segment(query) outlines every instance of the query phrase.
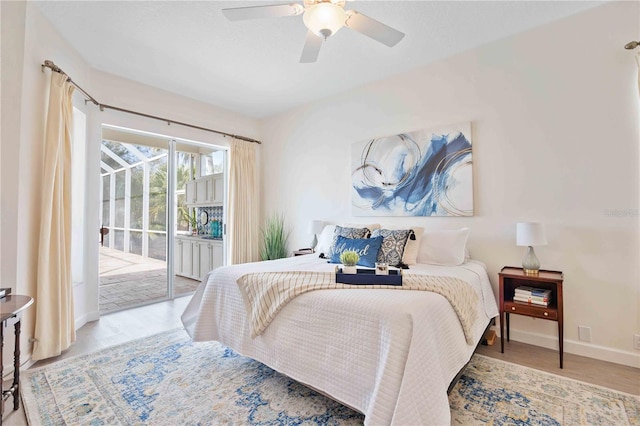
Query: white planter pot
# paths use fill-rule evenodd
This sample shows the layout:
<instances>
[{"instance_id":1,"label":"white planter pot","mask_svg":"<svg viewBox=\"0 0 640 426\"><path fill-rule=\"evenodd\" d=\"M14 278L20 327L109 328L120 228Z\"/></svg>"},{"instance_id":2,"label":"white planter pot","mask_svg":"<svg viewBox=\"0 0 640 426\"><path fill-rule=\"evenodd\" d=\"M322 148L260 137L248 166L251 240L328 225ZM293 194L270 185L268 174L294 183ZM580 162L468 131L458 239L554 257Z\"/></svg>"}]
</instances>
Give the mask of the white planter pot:
<instances>
[{"instance_id":1,"label":"white planter pot","mask_svg":"<svg viewBox=\"0 0 640 426\"><path fill-rule=\"evenodd\" d=\"M343 265L343 273L348 274L357 274L357 267L355 266L349 266Z\"/></svg>"}]
</instances>

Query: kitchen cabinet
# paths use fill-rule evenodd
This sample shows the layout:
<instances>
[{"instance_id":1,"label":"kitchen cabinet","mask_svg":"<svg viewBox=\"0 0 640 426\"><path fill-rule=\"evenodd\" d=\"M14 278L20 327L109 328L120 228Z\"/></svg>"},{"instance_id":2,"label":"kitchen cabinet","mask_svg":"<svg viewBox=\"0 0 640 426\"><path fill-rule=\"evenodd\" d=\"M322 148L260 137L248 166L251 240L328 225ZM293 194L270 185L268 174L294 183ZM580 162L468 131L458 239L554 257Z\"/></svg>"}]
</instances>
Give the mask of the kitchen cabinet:
<instances>
[{"instance_id":1,"label":"kitchen cabinet","mask_svg":"<svg viewBox=\"0 0 640 426\"><path fill-rule=\"evenodd\" d=\"M201 280L205 277L207 273L223 264L223 240L214 240L196 237L184 236L176 236L175 265L175 274L181 276L197 280Z\"/></svg>"},{"instance_id":2,"label":"kitchen cabinet","mask_svg":"<svg viewBox=\"0 0 640 426\"><path fill-rule=\"evenodd\" d=\"M176 237L175 254L174 252L175 260L174 264L175 266L175 274L178 275L188 277L192 277L193 273L193 267L192 263L193 251L192 243L188 237Z\"/></svg>"},{"instance_id":3,"label":"kitchen cabinet","mask_svg":"<svg viewBox=\"0 0 640 426\"><path fill-rule=\"evenodd\" d=\"M210 200L209 192L209 188L211 185L210 181L211 181L210 177L206 175L206 177L195 180L195 203L200 205L207 204Z\"/></svg>"},{"instance_id":4,"label":"kitchen cabinet","mask_svg":"<svg viewBox=\"0 0 640 426\"><path fill-rule=\"evenodd\" d=\"M224 201L224 178L222 173L212 175L211 179L211 183L212 193L210 196L210 200L215 204L222 204Z\"/></svg>"},{"instance_id":5,"label":"kitchen cabinet","mask_svg":"<svg viewBox=\"0 0 640 426\"><path fill-rule=\"evenodd\" d=\"M221 205L224 201L224 177L222 173L206 176L187 182L185 190L186 192L186 203L191 206L206 206Z\"/></svg>"}]
</instances>

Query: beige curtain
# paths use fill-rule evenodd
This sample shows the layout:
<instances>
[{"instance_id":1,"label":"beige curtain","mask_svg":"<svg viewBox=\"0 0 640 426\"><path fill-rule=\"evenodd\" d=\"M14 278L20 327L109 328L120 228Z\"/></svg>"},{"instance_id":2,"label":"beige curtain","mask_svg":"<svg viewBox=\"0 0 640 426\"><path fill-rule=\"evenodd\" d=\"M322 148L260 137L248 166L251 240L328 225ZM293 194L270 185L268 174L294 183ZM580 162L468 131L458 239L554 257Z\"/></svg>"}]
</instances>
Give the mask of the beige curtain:
<instances>
[{"instance_id":1,"label":"beige curtain","mask_svg":"<svg viewBox=\"0 0 640 426\"><path fill-rule=\"evenodd\" d=\"M51 81L44 142L44 156L41 209L37 280L35 332L35 342L32 359L39 360L58 355L75 341L75 327L71 270L71 162L72 96L74 88L67 80L67 76L53 71Z\"/></svg>"},{"instance_id":2,"label":"beige curtain","mask_svg":"<svg viewBox=\"0 0 640 426\"><path fill-rule=\"evenodd\" d=\"M229 197L230 209L229 213L230 241L229 249L230 255L230 263L235 264L251 262L259 260L259 227L258 222L260 201L257 185L256 154L256 144L248 142L233 140L231 145L230 156L230 180Z\"/></svg>"}]
</instances>

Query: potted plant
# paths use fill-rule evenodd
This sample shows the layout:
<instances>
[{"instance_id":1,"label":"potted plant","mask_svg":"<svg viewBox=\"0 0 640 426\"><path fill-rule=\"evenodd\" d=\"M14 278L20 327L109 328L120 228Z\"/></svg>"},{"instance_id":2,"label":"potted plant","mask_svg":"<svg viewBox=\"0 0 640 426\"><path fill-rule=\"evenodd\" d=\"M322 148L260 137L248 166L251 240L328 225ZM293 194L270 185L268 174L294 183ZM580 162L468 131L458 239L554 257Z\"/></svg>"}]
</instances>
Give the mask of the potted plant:
<instances>
[{"instance_id":1,"label":"potted plant","mask_svg":"<svg viewBox=\"0 0 640 426\"><path fill-rule=\"evenodd\" d=\"M179 211L183 220L188 222L191 228L192 233L193 235L197 235L197 221L196 212L194 208L191 215L188 209L184 207L181 206Z\"/></svg>"},{"instance_id":2,"label":"potted plant","mask_svg":"<svg viewBox=\"0 0 640 426\"><path fill-rule=\"evenodd\" d=\"M274 213L266 219L265 226L261 229L262 237L262 243L260 249L260 254L261 260L270 260L283 258L287 257L287 250L286 246L289 233L285 230L284 217L282 214Z\"/></svg>"},{"instance_id":3,"label":"potted plant","mask_svg":"<svg viewBox=\"0 0 640 426\"><path fill-rule=\"evenodd\" d=\"M343 273L348 274L356 274L357 270L356 265L360 258L357 252L350 250L348 250L343 252L340 256L340 260L343 265Z\"/></svg>"}]
</instances>

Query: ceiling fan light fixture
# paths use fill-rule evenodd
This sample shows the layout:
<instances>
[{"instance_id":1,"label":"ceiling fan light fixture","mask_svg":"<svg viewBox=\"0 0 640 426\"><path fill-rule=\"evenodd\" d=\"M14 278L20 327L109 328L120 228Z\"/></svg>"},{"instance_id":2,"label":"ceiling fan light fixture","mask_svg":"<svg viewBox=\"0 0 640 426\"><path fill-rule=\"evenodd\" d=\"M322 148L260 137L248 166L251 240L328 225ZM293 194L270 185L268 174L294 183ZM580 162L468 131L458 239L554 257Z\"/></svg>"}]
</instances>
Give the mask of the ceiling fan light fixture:
<instances>
[{"instance_id":1,"label":"ceiling fan light fixture","mask_svg":"<svg viewBox=\"0 0 640 426\"><path fill-rule=\"evenodd\" d=\"M322 37L325 39L334 34L345 25L347 17L345 10L338 5L328 2L323 2L314 5L306 9L303 18L304 23L308 29L318 36Z\"/></svg>"}]
</instances>

